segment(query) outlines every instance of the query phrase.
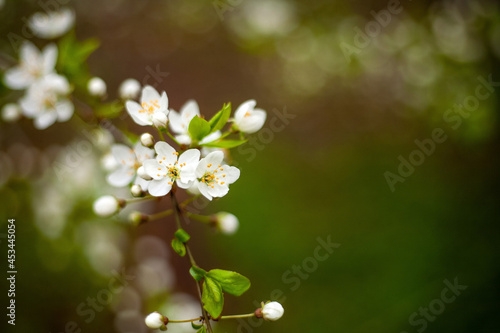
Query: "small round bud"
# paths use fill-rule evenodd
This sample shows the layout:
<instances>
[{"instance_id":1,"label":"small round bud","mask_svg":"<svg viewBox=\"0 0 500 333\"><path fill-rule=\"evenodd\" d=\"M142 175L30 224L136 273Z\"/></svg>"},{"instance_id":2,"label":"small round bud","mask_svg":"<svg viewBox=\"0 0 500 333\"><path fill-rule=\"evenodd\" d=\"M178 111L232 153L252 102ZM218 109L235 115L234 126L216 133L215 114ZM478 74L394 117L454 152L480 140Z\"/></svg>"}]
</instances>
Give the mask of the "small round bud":
<instances>
[{"instance_id":1,"label":"small round bud","mask_svg":"<svg viewBox=\"0 0 500 333\"><path fill-rule=\"evenodd\" d=\"M217 228L223 233L229 235L230 235L234 234L237 230L239 226L239 222L236 216L232 214L225 212L220 212L215 215Z\"/></svg>"},{"instance_id":2,"label":"small round bud","mask_svg":"<svg viewBox=\"0 0 500 333\"><path fill-rule=\"evenodd\" d=\"M153 178L147 174L144 168L144 166L140 166L137 170L137 175L143 179L147 180L151 180Z\"/></svg>"},{"instance_id":3,"label":"small round bud","mask_svg":"<svg viewBox=\"0 0 500 333\"><path fill-rule=\"evenodd\" d=\"M98 215L102 217L107 217L112 215L116 213L119 209L121 205L121 204L115 197L110 195L106 195L99 198L94 202L93 207L94 212Z\"/></svg>"},{"instance_id":4,"label":"small round bud","mask_svg":"<svg viewBox=\"0 0 500 333\"><path fill-rule=\"evenodd\" d=\"M130 78L122 82L119 88L119 96L123 99L133 99L137 98L141 90L141 84L137 80Z\"/></svg>"},{"instance_id":5,"label":"small round bud","mask_svg":"<svg viewBox=\"0 0 500 333\"><path fill-rule=\"evenodd\" d=\"M133 184L131 188L131 194L135 197L141 197L143 195L143 191L141 186L137 184Z\"/></svg>"},{"instance_id":6,"label":"small round bud","mask_svg":"<svg viewBox=\"0 0 500 333\"><path fill-rule=\"evenodd\" d=\"M6 122L14 122L21 118L22 113L20 108L17 104L11 103L4 105L2 109L2 119Z\"/></svg>"},{"instance_id":7,"label":"small round bud","mask_svg":"<svg viewBox=\"0 0 500 333\"><path fill-rule=\"evenodd\" d=\"M143 133L140 138L141 144L144 146L149 148L153 147L154 143L154 137L149 133Z\"/></svg>"},{"instance_id":8,"label":"small round bud","mask_svg":"<svg viewBox=\"0 0 500 333\"><path fill-rule=\"evenodd\" d=\"M145 322L148 327L152 329L158 329L167 328L165 327L168 323L168 318L165 317L158 312L154 312L150 314L145 318Z\"/></svg>"},{"instance_id":9,"label":"small round bud","mask_svg":"<svg viewBox=\"0 0 500 333\"><path fill-rule=\"evenodd\" d=\"M271 321L275 321L279 319L283 316L284 312L284 308L283 307L280 303L274 301L272 302L266 303L262 308L262 315L264 319Z\"/></svg>"},{"instance_id":10,"label":"small round bud","mask_svg":"<svg viewBox=\"0 0 500 333\"><path fill-rule=\"evenodd\" d=\"M133 225L137 226L148 221L149 217L145 214L142 213L138 211L135 211L129 214L129 220Z\"/></svg>"},{"instance_id":11,"label":"small round bud","mask_svg":"<svg viewBox=\"0 0 500 333\"><path fill-rule=\"evenodd\" d=\"M155 112L152 118L153 125L158 128L165 128L167 123L168 119L166 114L162 112Z\"/></svg>"},{"instance_id":12,"label":"small round bud","mask_svg":"<svg viewBox=\"0 0 500 333\"><path fill-rule=\"evenodd\" d=\"M105 95L107 89L106 84L101 78L97 77L94 77L89 80L87 87L88 91L89 91L90 95L100 97Z\"/></svg>"}]
</instances>

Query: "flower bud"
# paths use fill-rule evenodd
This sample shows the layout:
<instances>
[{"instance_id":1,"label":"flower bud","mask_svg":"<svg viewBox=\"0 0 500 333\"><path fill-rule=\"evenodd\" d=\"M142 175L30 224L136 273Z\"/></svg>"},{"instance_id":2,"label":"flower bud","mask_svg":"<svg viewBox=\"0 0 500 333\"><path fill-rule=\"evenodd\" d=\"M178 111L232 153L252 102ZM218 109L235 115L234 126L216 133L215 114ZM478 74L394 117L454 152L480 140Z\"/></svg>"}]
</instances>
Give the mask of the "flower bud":
<instances>
[{"instance_id":1,"label":"flower bud","mask_svg":"<svg viewBox=\"0 0 500 333\"><path fill-rule=\"evenodd\" d=\"M154 143L154 137L149 133L143 133L140 138L141 144L144 146L149 148L153 147Z\"/></svg>"},{"instance_id":2,"label":"flower bud","mask_svg":"<svg viewBox=\"0 0 500 333\"><path fill-rule=\"evenodd\" d=\"M99 198L94 202L93 207L94 212L98 215L102 217L106 217L110 216L114 214L118 211L120 207L120 203L115 197L110 195L106 195Z\"/></svg>"},{"instance_id":3,"label":"flower bud","mask_svg":"<svg viewBox=\"0 0 500 333\"><path fill-rule=\"evenodd\" d=\"M168 318L165 317L158 312L155 311L147 316L145 319L145 322L148 327L152 329L161 329L163 330L167 328L165 327L168 323Z\"/></svg>"},{"instance_id":4,"label":"flower bud","mask_svg":"<svg viewBox=\"0 0 500 333\"><path fill-rule=\"evenodd\" d=\"M21 110L20 108L17 104L11 103L5 105L2 109L2 119L6 122L14 122L18 120L21 116Z\"/></svg>"},{"instance_id":5,"label":"flower bud","mask_svg":"<svg viewBox=\"0 0 500 333\"><path fill-rule=\"evenodd\" d=\"M264 319L271 321L275 321L279 319L283 316L284 312L284 310L283 306L279 303L275 301L271 302L269 302L263 305L262 310L262 315Z\"/></svg>"},{"instance_id":6,"label":"flower bud","mask_svg":"<svg viewBox=\"0 0 500 333\"><path fill-rule=\"evenodd\" d=\"M133 225L138 226L143 223L147 222L149 218L147 215L142 213L138 211L135 211L129 214L129 220Z\"/></svg>"},{"instance_id":7,"label":"flower bud","mask_svg":"<svg viewBox=\"0 0 500 333\"><path fill-rule=\"evenodd\" d=\"M133 184L131 188L131 194L135 197L141 197L143 195L143 191L141 186L137 184Z\"/></svg>"},{"instance_id":8,"label":"flower bud","mask_svg":"<svg viewBox=\"0 0 500 333\"><path fill-rule=\"evenodd\" d=\"M165 128L167 123L168 119L166 114L162 112L156 112L152 117L152 121L154 126L158 128Z\"/></svg>"},{"instance_id":9,"label":"flower bud","mask_svg":"<svg viewBox=\"0 0 500 333\"><path fill-rule=\"evenodd\" d=\"M239 226L239 222L236 216L232 214L225 212L220 212L215 215L217 228L223 233L229 235L230 235L234 234L237 230Z\"/></svg>"},{"instance_id":10,"label":"flower bud","mask_svg":"<svg viewBox=\"0 0 500 333\"><path fill-rule=\"evenodd\" d=\"M144 166L140 166L137 170L137 175L143 179L147 180L151 180L153 178L147 174L144 168Z\"/></svg>"},{"instance_id":11,"label":"flower bud","mask_svg":"<svg viewBox=\"0 0 500 333\"><path fill-rule=\"evenodd\" d=\"M123 99L133 99L137 98L141 90L141 87L140 82L134 79L128 79L124 81L120 84L119 91L119 96Z\"/></svg>"},{"instance_id":12,"label":"flower bud","mask_svg":"<svg viewBox=\"0 0 500 333\"><path fill-rule=\"evenodd\" d=\"M97 77L94 77L89 80L87 87L88 91L89 91L90 95L100 97L105 95L107 89L106 84L101 78Z\"/></svg>"}]
</instances>

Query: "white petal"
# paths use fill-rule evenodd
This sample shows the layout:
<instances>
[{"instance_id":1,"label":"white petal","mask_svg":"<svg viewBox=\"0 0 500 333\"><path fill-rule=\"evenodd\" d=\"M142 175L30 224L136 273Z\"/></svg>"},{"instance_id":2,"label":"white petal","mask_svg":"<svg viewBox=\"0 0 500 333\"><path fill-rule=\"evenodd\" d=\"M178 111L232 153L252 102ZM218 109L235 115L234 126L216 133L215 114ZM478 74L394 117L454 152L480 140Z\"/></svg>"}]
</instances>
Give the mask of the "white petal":
<instances>
[{"instance_id":1,"label":"white petal","mask_svg":"<svg viewBox=\"0 0 500 333\"><path fill-rule=\"evenodd\" d=\"M159 162L161 160L163 165L174 164L177 160L177 155L175 149L172 147L167 143L163 141L160 141L155 144L155 150L157 154L157 158L155 159Z\"/></svg>"},{"instance_id":2,"label":"white petal","mask_svg":"<svg viewBox=\"0 0 500 333\"><path fill-rule=\"evenodd\" d=\"M131 182L135 175L135 174L131 168L124 166L123 166L116 170L112 173L107 176L107 182L111 185L117 187L122 187L127 185Z\"/></svg>"},{"instance_id":3,"label":"white petal","mask_svg":"<svg viewBox=\"0 0 500 333\"><path fill-rule=\"evenodd\" d=\"M216 131L204 137L199 143L202 144L214 141L220 138L222 134L221 131Z\"/></svg>"},{"instance_id":4,"label":"white petal","mask_svg":"<svg viewBox=\"0 0 500 333\"><path fill-rule=\"evenodd\" d=\"M209 186L208 187L208 192L211 196L216 197L220 197L224 196L228 193L229 189L227 185L221 185L217 183L212 183L213 187Z\"/></svg>"},{"instance_id":5,"label":"white petal","mask_svg":"<svg viewBox=\"0 0 500 333\"><path fill-rule=\"evenodd\" d=\"M259 131L263 126L266 120L267 114L264 110L257 109L252 111L250 115L241 119L237 125L240 131L250 134Z\"/></svg>"},{"instance_id":6,"label":"white petal","mask_svg":"<svg viewBox=\"0 0 500 333\"><path fill-rule=\"evenodd\" d=\"M4 81L8 88L17 90L26 88L34 81L34 77L24 70L18 67L14 67L6 71L4 77Z\"/></svg>"},{"instance_id":7,"label":"white petal","mask_svg":"<svg viewBox=\"0 0 500 333\"><path fill-rule=\"evenodd\" d=\"M146 147L141 144L141 142L138 142L134 147L134 151L137 161L142 164L145 160L152 159L154 158L155 153L154 149L151 149Z\"/></svg>"},{"instance_id":8,"label":"white petal","mask_svg":"<svg viewBox=\"0 0 500 333\"><path fill-rule=\"evenodd\" d=\"M150 181L144 179L138 176L137 176L134 181L134 184L140 185L143 191L147 191Z\"/></svg>"},{"instance_id":9,"label":"white petal","mask_svg":"<svg viewBox=\"0 0 500 333\"><path fill-rule=\"evenodd\" d=\"M256 105L256 101L254 100L249 100L244 102L237 108L237 109L234 114L235 121L238 122L244 117L247 112L252 110L254 109Z\"/></svg>"},{"instance_id":10,"label":"white petal","mask_svg":"<svg viewBox=\"0 0 500 333\"><path fill-rule=\"evenodd\" d=\"M70 101L65 99L66 100L61 100L57 103L55 107L58 117L58 121L62 122L66 121L70 119L74 112L74 106Z\"/></svg>"},{"instance_id":11,"label":"white petal","mask_svg":"<svg viewBox=\"0 0 500 333\"><path fill-rule=\"evenodd\" d=\"M224 165L222 168L223 168L222 174L227 176L225 177L223 177L225 182L227 182L227 184L231 184L235 182L238 178L239 179L240 174L240 170L238 168L231 166Z\"/></svg>"},{"instance_id":12,"label":"white petal","mask_svg":"<svg viewBox=\"0 0 500 333\"><path fill-rule=\"evenodd\" d=\"M156 89L151 86L148 85L143 88L142 93L141 100L141 104L144 103L150 103L150 102L155 100L160 101L161 98L160 95Z\"/></svg>"},{"instance_id":13,"label":"white petal","mask_svg":"<svg viewBox=\"0 0 500 333\"><path fill-rule=\"evenodd\" d=\"M38 129L43 130L41 129L45 129L55 123L56 119L57 119L57 115L55 112L51 111L47 111L35 118L34 122L34 126Z\"/></svg>"},{"instance_id":14,"label":"white petal","mask_svg":"<svg viewBox=\"0 0 500 333\"><path fill-rule=\"evenodd\" d=\"M141 113L138 111L142 110L142 108L137 102L133 101L127 101L126 103L126 107L127 111L134 121L135 122L139 125L143 126L148 125L153 125L152 121L149 116L145 113Z\"/></svg>"},{"instance_id":15,"label":"white petal","mask_svg":"<svg viewBox=\"0 0 500 333\"><path fill-rule=\"evenodd\" d=\"M175 136L175 138L179 144L181 144L190 145L192 141L190 136L186 134L182 134L184 135L179 135Z\"/></svg>"},{"instance_id":16,"label":"white petal","mask_svg":"<svg viewBox=\"0 0 500 333\"><path fill-rule=\"evenodd\" d=\"M40 52L36 46L30 42L28 41L24 41L20 48L20 57L24 62L32 64L37 62L40 61L40 56L41 56Z\"/></svg>"},{"instance_id":17,"label":"white petal","mask_svg":"<svg viewBox=\"0 0 500 333\"><path fill-rule=\"evenodd\" d=\"M193 169L196 168L200 158L200 151L197 149L189 149L180 155L179 160L179 164L183 164L186 163L186 167L192 167Z\"/></svg>"},{"instance_id":18,"label":"white petal","mask_svg":"<svg viewBox=\"0 0 500 333\"><path fill-rule=\"evenodd\" d=\"M163 196L167 194L171 189L173 185L169 185L170 179L166 178L163 179L159 180L154 180L150 181L148 188L149 193L153 196Z\"/></svg>"},{"instance_id":19,"label":"white petal","mask_svg":"<svg viewBox=\"0 0 500 333\"><path fill-rule=\"evenodd\" d=\"M48 74L55 70L54 69L56 64L58 52L57 46L54 44L49 44L44 48L43 53L43 74Z\"/></svg>"},{"instance_id":20,"label":"white petal","mask_svg":"<svg viewBox=\"0 0 500 333\"><path fill-rule=\"evenodd\" d=\"M150 160L146 160L143 164L145 172L151 177L155 180L168 179L168 177L163 176L167 174L167 171L163 164L159 164L155 159L151 159Z\"/></svg>"},{"instance_id":21,"label":"white petal","mask_svg":"<svg viewBox=\"0 0 500 333\"><path fill-rule=\"evenodd\" d=\"M121 144L114 144L111 148L111 152L113 156L119 164L120 165L124 165L133 168L135 164L135 155L132 149L129 147L125 145Z\"/></svg>"},{"instance_id":22,"label":"white petal","mask_svg":"<svg viewBox=\"0 0 500 333\"><path fill-rule=\"evenodd\" d=\"M194 182L194 179L190 181L187 181L185 182L178 178L176 182L179 187L183 189L187 189L191 187Z\"/></svg>"},{"instance_id":23,"label":"white petal","mask_svg":"<svg viewBox=\"0 0 500 333\"><path fill-rule=\"evenodd\" d=\"M199 179L200 178L206 173L204 172L212 172L221 164L224 157L224 154L220 151L216 151L209 154L204 158L200 160L196 169L196 175Z\"/></svg>"},{"instance_id":24,"label":"white petal","mask_svg":"<svg viewBox=\"0 0 500 333\"><path fill-rule=\"evenodd\" d=\"M182 126L182 122L180 114L174 110L170 110L169 117L169 124L172 131L177 134L181 134L186 133L186 132Z\"/></svg>"},{"instance_id":25,"label":"white petal","mask_svg":"<svg viewBox=\"0 0 500 333\"><path fill-rule=\"evenodd\" d=\"M198 183L198 188L201 194L207 198L207 199L211 201L212 199L212 197L208 191L208 187L205 183L201 182Z\"/></svg>"},{"instance_id":26,"label":"white petal","mask_svg":"<svg viewBox=\"0 0 500 333\"><path fill-rule=\"evenodd\" d=\"M167 115L169 114L168 105L168 97L166 93L167 92L163 92L160 99L159 106L159 110Z\"/></svg>"}]
</instances>

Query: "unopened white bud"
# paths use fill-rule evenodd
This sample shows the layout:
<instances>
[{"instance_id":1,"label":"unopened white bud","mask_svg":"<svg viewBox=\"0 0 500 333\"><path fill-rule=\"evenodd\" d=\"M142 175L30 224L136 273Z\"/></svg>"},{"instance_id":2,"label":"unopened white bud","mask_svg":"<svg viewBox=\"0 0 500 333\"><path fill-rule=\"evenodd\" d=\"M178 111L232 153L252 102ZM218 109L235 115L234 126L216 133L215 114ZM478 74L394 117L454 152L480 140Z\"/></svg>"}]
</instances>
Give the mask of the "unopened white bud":
<instances>
[{"instance_id":1,"label":"unopened white bud","mask_svg":"<svg viewBox=\"0 0 500 333\"><path fill-rule=\"evenodd\" d=\"M142 166L137 169L137 175L143 179L147 180L151 180L153 178L147 174L144 168L144 166Z\"/></svg>"},{"instance_id":2,"label":"unopened white bud","mask_svg":"<svg viewBox=\"0 0 500 333\"><path fill-rule=\"evenodd\" d=\"M143 133L140 138L141 144L144 146L149 148L153 147L154 143L154 137L149 133Z\"/></svg>"},{"instance_id":3,"label":"unopened white bud","mask_svg":"<svg viewBox=\"0 0 500 333\"><path fill-rule=\"evenodd\" d=\"M235 215L225 212L220 212L215 215L216 217L217 228L223 233L229 235L230 235L234 234L237 230L239 226L239 222L238 219Z\"/></svg>"},{"instance_id":4,"label":"unopened white bud","mask_svg":"<svg viewBox=\"0 0 500 333\"><path fill-rule=\"evenodd\" d=\"M5 105L2 109L2 119L6 122L14 122L18 120L21 116L22 113L20 108L17 104L11 103Z\"/></svg>"},{"instance_id":5,"label":"unopened white bud","mask_svg":"<svg viewBox=\"0 0 500 333\"><path fill-rule=\"evenodd\" d=\"M94 77L89 80L87 87L89 92L92 96L96 96L100 97L105 95L107 89L106 84L101 78L97 77Z\"/></svg>"},{"instance_id":6,"label":"unopened white bud","mask_svg":"<svg viewBox=\"0 0 500 333\"><path fill-rule=\"evenodd\" d=\"M284 310L283 306L279 303L275 301L267 303L263 306L262 311L262 315L264 319L271 321L275 321L279 319L283 316L284 312Z\"/></svg>"},{"instance_id":7,"label":"unopened white bud","mask_svg":"<svg viewBox=\"0 0 500 333\"><path fill-rule=\"evenodd\" d=\"M168 323L168 319L159 313L158 312L154 312L150 314L145 318L145 322L148 327L152 329L159 329L163 327Z\"/></svg>"},{"instance_id":8,"label":"unopened white bud","mask_svg":"<svg viewBox=\"0 0 500 333\"><path fill-rule=\"evenodd\" d=\"M134 184L131 188L131 192L134 197L140 197L142 195L143 191L141 186L137 184Z\"/></svg>"},{"instance_id":9,"label":"unopened white bud","mask_svg":"<svg viewBox=\"0 0 500 333\"><path fill-rule=\"evenodd\" d=\"M133 99L137 98L140 92L141 88L140 82L134 79L128 79L124 81L120 84L119 91L119 96L123 99Z\"/></svg>"},{"instance_id":10,"label":"unopened white bud","mask_svg":"<svg viewBox=\"0 0 500 333\"><path fill-rule=\"evenodd\" d=\"M133 225L138 226L143 223L147 222L149 218L148 215L142 213L138 211L133 211L133 212L129 214L129 220Z\"/></svg>"},{"instance_id":11,"label":"unopened white bud","mask_svg":"<svg viewBox=\"0 0 500 333\"><path fill-rule=\"evenodd\" d=\"M158 128L162 128L166 127L166 126L168 119L166 114L162 112L155 112L152 118L153 125Z\"/></svg>"},{"instance_id":12,"label":"unopened white bud","mask_svg":"<svg viewBox=\"0 0 500 333\"><path fill-rule=\"evenodd\" d=\"M94 212L98 215L104 217L106 217L110 216L114 214L119 210L120 206L119 202L115 197L110 195L106 195L99 198L94 202L93 207Z\"/></svg>"}]
</instances>

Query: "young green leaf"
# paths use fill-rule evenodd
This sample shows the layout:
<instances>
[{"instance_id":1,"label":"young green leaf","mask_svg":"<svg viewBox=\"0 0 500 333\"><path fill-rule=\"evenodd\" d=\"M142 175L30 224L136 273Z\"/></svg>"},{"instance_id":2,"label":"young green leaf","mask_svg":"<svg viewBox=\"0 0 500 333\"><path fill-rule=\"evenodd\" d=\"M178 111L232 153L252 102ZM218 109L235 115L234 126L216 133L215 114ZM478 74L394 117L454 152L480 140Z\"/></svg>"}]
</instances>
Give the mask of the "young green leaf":
<instances>
[{"instance_id":1,"label":"young green leaf","mask_svg":"<svg viewBox=\"0 0 500 333\"><path fill-rule=\"evenodd\" d=\"M211 130L210 128L210 133L212 133L218 130L222 129L227 122L230 116L231 112L231 103L226 104L225 103L220 111L219 111L210 119L209 123Z\"/></svg>"},{"instance_id":2,"label":"young green leaf","mask_svg":"<svg viewBox=\"0 0 500 333\"><path fill-rule=\"evenodd\" d=\"M195 322L191 322L193 329L196 329L197 330L205 326L202 325L204 324L195 324Z\"/></svg>"},{"instance_id":3,"label":"young green leaf","mask_svg":"<svg viewBox=\"0 0 500 333\"><path fill-rule=\"evenodd\" d=\"M227 148L227 149L236 147L241 145L247 142L249 140L221 140L219 141L217 140L202 144L202 146L208 147L219 148Z\"/></svg>"},{"instance_id":4,"label":"young green leaf","mask_svg":"<svg viewBox=\"0 0 500 333\"><path fill-rule=\"evenodd\" d=\"M206 329L205 326L201 326L201 328L195 333L206 333Z\"/></svg>"},{"instance_id":5,"label":"young green leaf","mask_svg":"<svg viewBox=\"0 0 500 333\"><path fill-rule=\"evenodd\" d=\"M222 312L224 302L222 290L221 285L215 280L207 276L206 275L203 284L202 301L204 305L205 310L207 310L213 318L218 318Z\"/></svg>"},{"instance_id":6,"label":"young green leaf","mask_svg":"<svg viewBox=\"0 0 500 333\"><path fill-rule=\"evenodd\" d=\"M249 279L240 274L236 272L218 269L213 269L208 272L205 278L209 278L214 280L218 282L222 288L223 291L236 296L239 296L249 289L251 284Z\"/></svg>"},{"instance_id":7,"label":"young green leaf","mask_svg":"<svg viewBox=\"0 0 500 333\"><path fill-rule=\"evenodd\" d=\"M178 229L175 233L175 237L181 241L182 243L186 243L190 238L190 236L186 231L182 229Z\"/></svg>"},{"instance_id":8,"label":"young green leaf","mask_svg":"<svg viewBox=\"0 0 500 333\"><path fill-rule=\"evenodd\" d=\"M194 266L192 266L189 271L193 278L197 281L201 281L203 278L207 273L206 271L198 267Z\"/></svg>"},{"instance_id":9,"label":"young green leaf","mask_svg":"<svg viewBox=\"0 0 500 333\"><path fill-rule=\"evenodd\" d=\"M199 141L209 134L210 132L210 126L208 122L204 119L201 118L197 116L193 117L189 124L188 130L191 137L193 141Z\"/></svg>"},{"instance_id":10,"label":"young green leaf","mask_svg":"<svg viewBox=\"0 0 500 333\"><path fill-rule=\"evenodd\" d=\"M182 243L179 239L175 238L174 238L171 243L172 247L176 253L180 255L181 257L185 256L186 252L186 249L184 243Z\"/></svg>"}]
</instances>

